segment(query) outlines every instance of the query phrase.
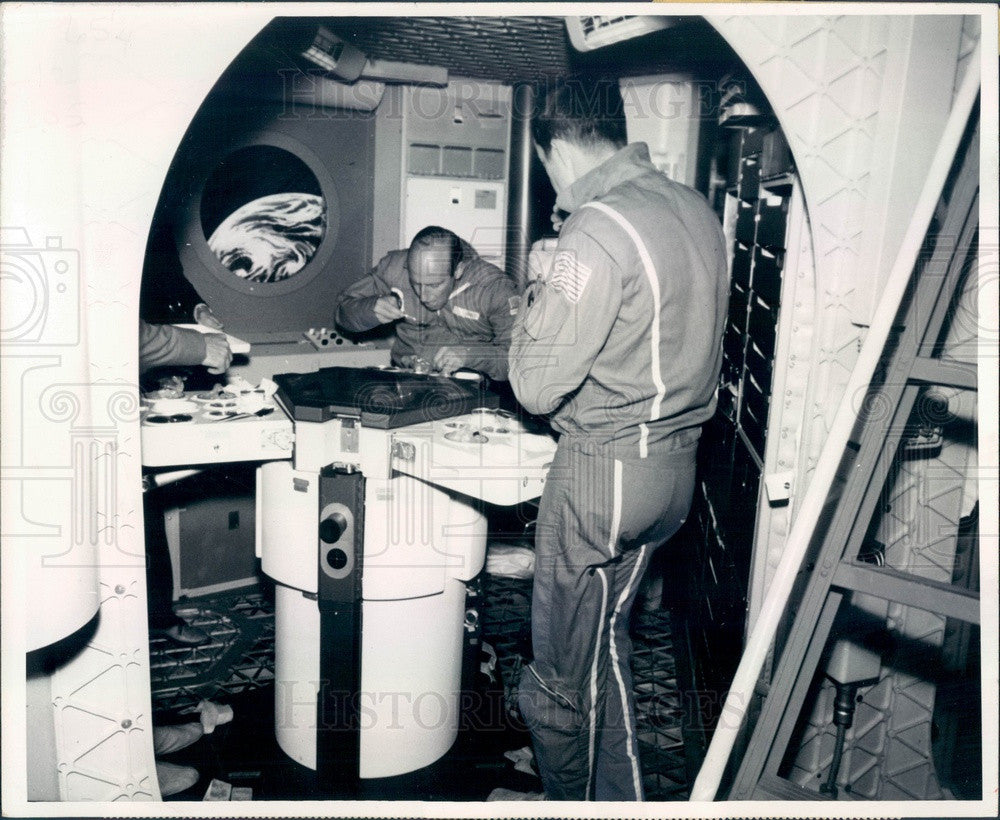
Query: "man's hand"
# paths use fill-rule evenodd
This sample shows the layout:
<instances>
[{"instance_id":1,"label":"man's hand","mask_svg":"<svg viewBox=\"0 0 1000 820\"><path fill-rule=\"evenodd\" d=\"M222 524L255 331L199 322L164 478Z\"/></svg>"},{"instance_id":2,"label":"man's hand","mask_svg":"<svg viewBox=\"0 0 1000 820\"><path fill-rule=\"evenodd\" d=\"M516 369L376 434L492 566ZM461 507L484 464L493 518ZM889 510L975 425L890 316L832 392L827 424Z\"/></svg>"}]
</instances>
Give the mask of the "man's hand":
<instances>
[{"instance_id":1,"label":"man's hand","mask_svg":"<svg viewBox=\"0 0 1000 820\"><path fill-rule=\"evenodd\" d=\"M193 309L193 314L195 321L199 324L219 331L223 330L223 324L214 314L208 305L204 303L200 303Z\"/></svg>"},{"instance_id":2,"label":"man's hand","mask_svg":"<svg viewBox=\"0 0 1000 820\"><path fill-rule=\"evenodd\" d=\"M380 323L388 323L404 317L404 314L399 305L397 297L393 294L379 297L375 303L374 308L375 315L379 319Z\"/></svg>"},{"instance_id":3,"label":"man's hand","mask_svg":"<svg viewBox=\"0 0 1000 820\"><path fill-rule=\"evenodd\" d=\"M205 357L202 364L208 368L208 372L215 374L221 374L226 372L232 360L232 353L225 335L218 333L204 334L206 349Z\"/></svg>"},{"instance_id":4,"label":"man's hand","mask_svg":"<svg viewBox=\"0 0 1000 820\"><path fill-rule=\"evenodd\" d=\"M438 349L433 360L433 366L443 374L447 376L456 370L464 366L468 358L468 352L465 348L444 346Z\"/></svg>"}]
</instances>

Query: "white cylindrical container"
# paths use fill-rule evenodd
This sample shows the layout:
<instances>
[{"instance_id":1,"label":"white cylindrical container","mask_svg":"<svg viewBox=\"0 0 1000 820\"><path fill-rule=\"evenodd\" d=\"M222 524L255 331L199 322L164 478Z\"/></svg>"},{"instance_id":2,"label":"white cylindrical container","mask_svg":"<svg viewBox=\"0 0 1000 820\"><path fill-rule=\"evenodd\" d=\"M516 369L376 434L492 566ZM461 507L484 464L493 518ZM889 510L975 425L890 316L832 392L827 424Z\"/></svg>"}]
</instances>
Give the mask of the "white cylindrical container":
<instances>
[{"instance_id":1,"label":"white cylindrical container","mask_svg":"<svg viewBox=\"0 0 1000 820\"><path fill-rule=\"evenodd\" d=\"M317 723L316 702L320 672L320 620L317 602L305 597L301 591L278 583L275 587L275 733L279 747L295 761L311 769L316 769L316 729Z\"/></svg>"},{"instance_id":2,"label":"white cylindrical container","mask_svg":"<svg viewBox=\"0 0 1000 820\"><path fill-rule=\"evenodd\" d=\"M365 531L359 705L361 778L397 776L430 765L447 752L458 734L467 581L482 569L486 547L486 517L466 500L406 475L365 482ZM264 522L260 543L264 570L276 580L275 728L278 745L295 761L314 770L317 764L316 698L319 687L321 645L319 608L316 595L318 505L315 476L277 463L265 466L262 479Z\"/></svg>"},{"instance_id":3,"label":"white cylindrical container","mask_svg":"<svg viewBox=\"0 0 1000 820\"><path fill-rule=\"evenodd\" d=\"M363 778L387 777L413 771L433 763L446 753L456 738L459 724L462 656L466 594L465 583L449 578L442 594L398 601L365 601L363 605L363 627L360 713L360 773Z\"/></svg>"},{"instance_id":4,"label":"white cylindrical container","mask_svg":"<svg viewBox=\"0 0 1000 820\"><path fill-rule=\"evenodd\" d=\"M465 583L449 578L443 593L418 598L389 601L364 601L362 608L362 667L359 699L360 717L360 774L362 778L386 777L407 773L433 763L446 753L458 735L465 591ZM320 617L317 602L302 595L300 591L278 584L276 588L275 728L278 744L293 760L309 768L316 769L316 708L320 663Z\"/></svg>"}]
</instances>

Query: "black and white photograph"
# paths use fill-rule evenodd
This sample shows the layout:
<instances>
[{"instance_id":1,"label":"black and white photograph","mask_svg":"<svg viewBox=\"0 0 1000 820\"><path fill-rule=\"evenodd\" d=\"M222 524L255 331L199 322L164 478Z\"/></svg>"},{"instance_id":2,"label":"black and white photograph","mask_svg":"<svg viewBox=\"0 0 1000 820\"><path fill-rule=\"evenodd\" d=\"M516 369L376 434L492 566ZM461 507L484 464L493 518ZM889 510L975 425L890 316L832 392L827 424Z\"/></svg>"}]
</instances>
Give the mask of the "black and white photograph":
<instances>
[{"instance_id":1,"label":"black and white photograph","mask_svg":"<svg viewBox=\"0 0 1000 820\"><path fill-rule=\"evenodd\" d=\"M0 581L2 585L2 796L4 816L645 817L984 817L998 814L998 394L1000 266L997 7L991 3L10 3L0 5Z\"/></svg>"}]
</instances>

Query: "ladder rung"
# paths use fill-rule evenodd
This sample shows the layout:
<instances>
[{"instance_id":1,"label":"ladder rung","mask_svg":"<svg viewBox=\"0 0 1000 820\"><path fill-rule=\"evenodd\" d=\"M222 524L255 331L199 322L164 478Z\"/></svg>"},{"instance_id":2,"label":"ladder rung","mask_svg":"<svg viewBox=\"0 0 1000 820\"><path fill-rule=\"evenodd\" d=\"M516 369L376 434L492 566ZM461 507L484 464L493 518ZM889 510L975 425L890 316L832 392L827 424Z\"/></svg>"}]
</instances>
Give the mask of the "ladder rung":
<instances>
[{"instance_id":1,"label":"ladder rung","mask_svg":"<svg viewBox=\"0 0 1000 820\"><path fill-rule=\"evenodd\" d=\"M931 357L917 357L914 361L910 375L910 380L931 384L976 390L978 382L975 364L969 364L947 361Z\"/></svg>"},{"instance_id":2,"label":"ladder rung","mask_svg":"<svg viewBox=\"0 0 1000 820\"><path fill-rule=\"evenodd\" d=\"M838 567L832 580L834 586L871 595L882 599L904 604L970 623L979 624L980 618L979 593L934 580L921 578L892 568L852 562L843 562Z\"/></svg>"}]
</instances>

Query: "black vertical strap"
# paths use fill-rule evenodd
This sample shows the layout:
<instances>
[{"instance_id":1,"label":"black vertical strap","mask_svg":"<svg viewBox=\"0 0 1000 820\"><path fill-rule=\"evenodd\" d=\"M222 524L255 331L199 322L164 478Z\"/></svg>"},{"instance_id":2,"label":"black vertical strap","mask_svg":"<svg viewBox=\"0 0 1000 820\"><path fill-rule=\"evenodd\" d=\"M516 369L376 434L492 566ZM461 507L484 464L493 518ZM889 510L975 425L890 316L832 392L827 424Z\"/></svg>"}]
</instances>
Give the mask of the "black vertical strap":
<instances>
[{"instance_id":1,"label":"black vertical strap","mask_svg":"<svg viewBox=\"0 0 1000 820\"><path fill-rule=\"evenodd\" d=\"M320 472L318 542L318 602L320 617L320 687L317 700L317 784L321 794L347 798L358 796L360 782L360 736L359 703L361 675L362 585L364 527L364 498L365 480L362 474L327 467Z\"/></svg>"}]
</instances>

